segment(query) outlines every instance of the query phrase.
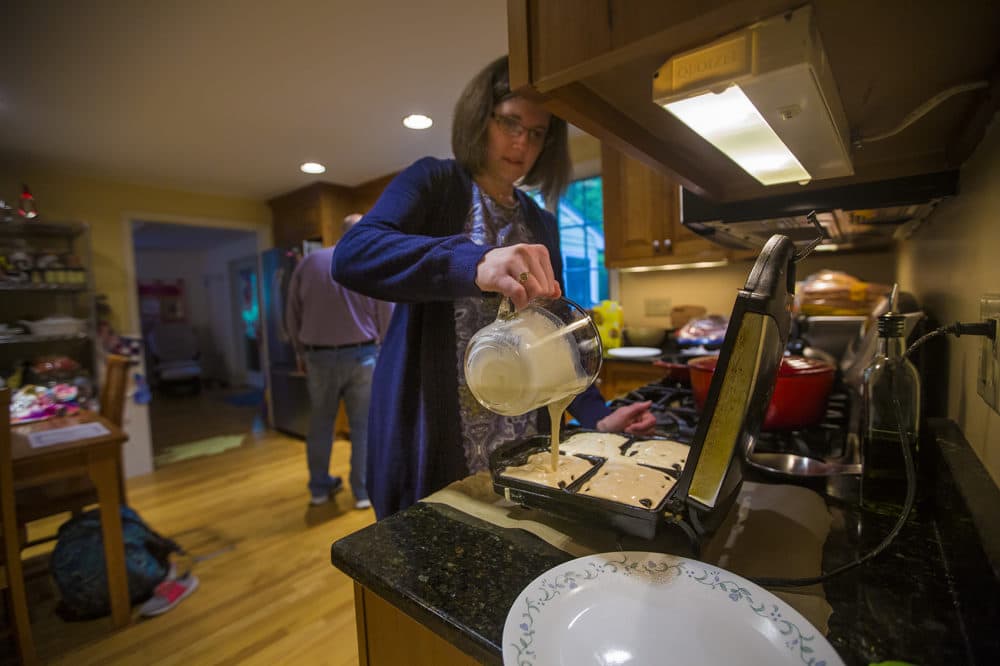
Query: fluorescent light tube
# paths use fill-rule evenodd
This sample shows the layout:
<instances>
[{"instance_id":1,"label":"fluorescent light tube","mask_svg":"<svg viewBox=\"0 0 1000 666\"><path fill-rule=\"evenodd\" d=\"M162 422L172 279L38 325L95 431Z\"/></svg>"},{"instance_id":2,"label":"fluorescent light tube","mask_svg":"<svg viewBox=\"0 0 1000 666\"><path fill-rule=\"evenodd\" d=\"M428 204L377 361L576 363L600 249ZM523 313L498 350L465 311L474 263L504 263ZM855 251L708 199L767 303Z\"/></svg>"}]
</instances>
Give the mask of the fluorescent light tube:
<instances>
[{"instance_id":1,"label":"fluorescent light tube","mask_svg":"<svg viewBox=\"0 0 1000 666\"><path fill-rule=\"evenodd\" d=\"M812 177L769 125L754 105L738 85L732 85L720 93L709 92L664 104L664 108L726 155L765 186L791 182L808 182Z\"/></svg>"}]
</instances>

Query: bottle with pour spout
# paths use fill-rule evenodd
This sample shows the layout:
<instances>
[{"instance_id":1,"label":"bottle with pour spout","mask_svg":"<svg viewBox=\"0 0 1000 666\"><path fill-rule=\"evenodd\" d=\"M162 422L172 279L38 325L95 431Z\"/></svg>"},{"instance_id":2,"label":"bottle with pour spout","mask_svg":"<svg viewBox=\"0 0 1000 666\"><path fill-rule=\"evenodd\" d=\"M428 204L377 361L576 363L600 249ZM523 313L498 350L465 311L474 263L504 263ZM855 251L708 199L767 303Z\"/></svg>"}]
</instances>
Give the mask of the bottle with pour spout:
<instances>
[{"instance_id":1,"label":"bottle with pour spout","mask_svg":"<svg viewBox=\"0 0 1000 666\"><path fill-rule=\"evenodd\" d=\"M879 317L877 323L879 336L876 356L863 373L864 434L862 453L863 461L861 487L862 501L869 505L883 501L901 503L905 494L906 476L902 447L907 446L916 455L919 430L920 406L920 378L917 370L905 355L905 318L897 312L898 285L894 285L890 299L890 310Z\"/></svg>"}]
</instances>

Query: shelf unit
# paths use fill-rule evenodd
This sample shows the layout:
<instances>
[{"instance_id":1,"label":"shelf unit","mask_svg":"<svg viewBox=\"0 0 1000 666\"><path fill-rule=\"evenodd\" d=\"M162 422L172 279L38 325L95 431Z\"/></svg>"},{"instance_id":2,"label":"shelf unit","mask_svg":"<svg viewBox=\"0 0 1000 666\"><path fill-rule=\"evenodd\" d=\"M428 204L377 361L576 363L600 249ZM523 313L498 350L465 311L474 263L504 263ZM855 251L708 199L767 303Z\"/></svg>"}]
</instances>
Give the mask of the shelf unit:
<instances>
[{"instance_id":1,"label":"shelf unit","mask_svg":"<svg viewBox=\"0 0 1000 666\"><path fill-rule=\"evenodd\" d=\"M89 286L85 284L62 284L44 283L12 284L0 282L0 291L15 292L80 292L89 290Z\"/></svg>"},{"instance_id":2,"label":"shelf unit","mask_svg":"<svg viewBox=\"0 0 1000 666\"><path fill-rule=\"evenodd\" d=\"M10 334L0 331L0 375L7 376L21 363L46 355L65 355L75 360L88 372L97 392L96 344L97 320L92 268L92 256L89 225L82 222L56 222L35 219L0 221L0 256L7 260L0 267L0 325L19 326L21 321L32 321L51 316L66 316L86 320L85 333L62 335ZM73 268L37 268L38 258L51 254L67 263L72 256ZM26 256L33 266L18 274L9 273Z\"/></svg>"}]
</instances>

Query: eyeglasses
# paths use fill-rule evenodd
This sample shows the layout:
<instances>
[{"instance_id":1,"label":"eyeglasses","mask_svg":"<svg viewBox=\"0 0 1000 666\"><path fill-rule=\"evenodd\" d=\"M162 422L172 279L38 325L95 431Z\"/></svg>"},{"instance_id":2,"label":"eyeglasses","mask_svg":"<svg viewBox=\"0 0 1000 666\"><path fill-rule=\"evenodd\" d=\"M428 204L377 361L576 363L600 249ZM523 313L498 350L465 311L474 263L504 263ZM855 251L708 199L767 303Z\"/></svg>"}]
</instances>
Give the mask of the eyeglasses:
<instances>
[{"instance_id":1,"label":"eyeglasses","mask_svg":"<svg viewBox=\"0 0 1000 666\"><path fill-rule=\"evenodd\" d=\"M497 123L502 131L511 138L517 138L521 136L527 131L528 142L538 145L544 143L547 138L547 128L538 127L528 128L521 124L517 118L510 116L493 112L492 117Z\"/></svg>"}]
</instances>

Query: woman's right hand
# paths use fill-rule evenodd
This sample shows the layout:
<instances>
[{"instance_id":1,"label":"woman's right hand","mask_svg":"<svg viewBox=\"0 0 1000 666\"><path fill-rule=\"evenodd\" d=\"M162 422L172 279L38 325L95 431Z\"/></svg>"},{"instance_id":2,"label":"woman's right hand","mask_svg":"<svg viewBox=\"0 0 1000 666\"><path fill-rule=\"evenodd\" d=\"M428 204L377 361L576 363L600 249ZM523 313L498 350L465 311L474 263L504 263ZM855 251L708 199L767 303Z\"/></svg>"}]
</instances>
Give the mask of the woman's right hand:
<instances>
[{"instance_id":1,"label":"woman's right hand","mask_svg":"<svg viewBox=\"0 0 1000 666\"><path fill-rule=\"evenodd\" d=\"M525 307L532 298L559 298L562 293L559 284L556 280L547 248L540 244L518 244L494 249L484 255L477 268L475 283L480 290L486 292L497 292L510 298L517 310Z\"/></svg>"}]
</instances>

